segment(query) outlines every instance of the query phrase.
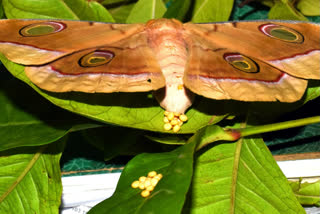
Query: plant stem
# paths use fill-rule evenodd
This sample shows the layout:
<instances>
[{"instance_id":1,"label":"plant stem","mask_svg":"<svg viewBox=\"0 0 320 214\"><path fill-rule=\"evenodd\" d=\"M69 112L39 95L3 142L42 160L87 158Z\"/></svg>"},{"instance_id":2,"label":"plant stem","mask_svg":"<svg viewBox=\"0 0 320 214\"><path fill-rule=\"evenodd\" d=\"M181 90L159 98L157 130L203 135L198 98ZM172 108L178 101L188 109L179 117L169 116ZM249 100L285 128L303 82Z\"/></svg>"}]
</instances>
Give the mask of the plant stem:
<instances>
[{"instance_id":1,"label":"plant stem","mask_svg":"<svg viewBox=\"0 0 320 214\"><path fill-rule=\"evenodd\" d=\"M241 133L241 137L243 137L251 135L265 133L275 131L303 126L316 123L320 123L320 116L315 116L313 117L312 117L300 119L289 121L271 124L258 126L250 127L245 128L235 129L235 131L239 131Z\"/></svg>"}]
</instances>

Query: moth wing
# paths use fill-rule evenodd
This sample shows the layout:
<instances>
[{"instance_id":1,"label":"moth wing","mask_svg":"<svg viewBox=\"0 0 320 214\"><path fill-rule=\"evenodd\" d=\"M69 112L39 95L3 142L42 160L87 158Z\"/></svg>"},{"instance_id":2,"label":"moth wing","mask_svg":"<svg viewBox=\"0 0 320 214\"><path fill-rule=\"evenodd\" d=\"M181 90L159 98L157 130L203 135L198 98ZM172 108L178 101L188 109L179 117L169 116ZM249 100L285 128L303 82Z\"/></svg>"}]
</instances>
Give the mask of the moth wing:
<instances>
[{"instance_id":1,"label":"moth wing","mask_svg":"<svg viewBox=\"0 0 320 214\"><path fill-rule=\"evenodd\" d=\"M278 100L284 102L293 102L301 98L307 86L307 81L304 79L320 79L320 52L319 41L320 29L319 25L303 23L298 24L277 22L268 23L264 22L242 22L238 23L200 24L184 24L186 42L188 47L189 54L184 79L185 86L195 93L214 99L232 99L246 101L273 101Z\"/></svg>"},{"instance_id":2,"label":"moth wing","mask_svg":"<svg viewBox=\"0 0 320 214\"><path fill-rule=\"evenodd\" d=\"M157 61L147 43L147 38L145 33L143 24L135 24L131 25L121 24L108 24L92 22L69 21L19 20L0 20L0 51L9 59L16 63L27 65L25 70L27 75L33 83L46 90L57 92L73 91L92 92L114 92L118 91L129 92L155 90L164 86L165 81Z\"/></svg>"}]
</instances>

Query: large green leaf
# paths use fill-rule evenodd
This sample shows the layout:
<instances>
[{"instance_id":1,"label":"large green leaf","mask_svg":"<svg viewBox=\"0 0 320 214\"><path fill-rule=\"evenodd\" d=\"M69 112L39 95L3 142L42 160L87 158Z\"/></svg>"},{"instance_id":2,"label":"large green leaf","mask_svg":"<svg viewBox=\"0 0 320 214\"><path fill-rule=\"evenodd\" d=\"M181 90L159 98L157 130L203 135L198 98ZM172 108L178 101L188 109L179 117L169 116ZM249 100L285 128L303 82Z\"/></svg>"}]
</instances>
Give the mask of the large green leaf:
<instances>
[{"instance_id":1,"label":"large green leaf","mask_svg":"<svg viewBox=\"0 0 320 214\"><path fill-rule=\"evenodd\" d=\"M276 163L268 149L260 138L243 138L234 143L217 143L197 153L197 157L195 160L195 170L188 200L185 205L184 213L199 213L203 214L220 213L256 213L277 214L290 213L295 214L304 212L294 195L285 177Z\"/></svg>"},{"instance_id":2,"label":"large green leaf","mask_svg":"<svg viewBox=\"0 0 320 214\"><path fill-rule=\"evenodd\" d=\"M62 190L61 178L59 160L62 153L64 142L59 141L52 144L38 147L23 147L0 152L0 213L44 213L49 214L54 213L58 213L58 209L60 205Z\"/></svg>"},{"instance_id":3,"label":"large green leaf","mask_svg":"<svg viewBox=\"0 0 320 214\"><path fill-rule=\"evenodd\" d=\"M225 134L218 126L213 125L202 128L191 137L189 139L187 143L170 152L154 154L142 154L137 156L130 161L125 168L121 176L114 195L110 198L100 203L89 212L90 214L109 213L149 213L151 209L155 213L180 213L185 200L186 194L190 184L194 165L193 166L194 152L198 145L206 145L214 141L224 138ZM141 190L130 188L131 183L136 180L141 176L146 176L148 172L154 170L164 175L150 196L146 198L142 198L140 195ZM229 132L229 137L225 137L228 139L232 138Z\"/></svg>"},{"instance_id":4,"label":"large green leaf","mask_svg":"<svg viewBox=\"0 0 320 214\"><path fill-rule=\"evenodd\" d=\"M125 23L130 12L134 6L135 4L133 3L129 3L131 4L124 4L118 7L112 8L109 9L109 11L113 17L116 21L118 23Z\"/></svg>"},{"instance_id":5,"label":"large green leaf","mask_svg":"<svg viewBox=\"0 0 320 214\"><path fill-rule=\"evenodd\" d=\"M269 19L288 20L295 20L308 21L308 19L301 14L298 10L296 10L289 0L276 0L274 5L271 8L269 12L268 17Z\"/></svg>"},{"instance_id":6,"label":"large green leaf","mask_svg":"<svg viewBox=\"0 0 320 214\"><path fill-rule=\"evenodd\" d=\"M166 213L180 213L184 203L185 199L191 180L193 168L193 158L194 148L203 135L196 134L188 143L171 152L152 154L144 153L133 158L126 166L122 173L115 192L112 197L102 202L89 211L89 214L109 213L118 214L124 213L128 214L133 213L149 213L152 209L152 212L161 214ZM146 176L149 172L154 170L158 173L162 173L163 177L159 182L149 197L145 198L140 195L141 189L134 189L130 187L132 182L142 176Z\"/></svg>"},{"instance_id":7,"label":"large green leaf","mask_svg":"<svg viewBox=\"0 0 320 214\"><path fill-rule=\"evenodd\" d=\"M295 8L294 1L290 0L256 0L259 1L263 4L271 8L268 14L268 19L287 20L296 20L307 21L309 20ZM314 0L310 0L312 1Z\"/></svg>"},{"instance_id":8,"label":"large green leaf","mask_svg":"<svg viewBox=\"0 0 320 214\"><path fill-rule=\"evenodd\" d=\"M67 134L69 131L73 131L101 126L102 124L95 123L93 121L61 109L51 104L40 96L31 88L24 83L15 78L1 65L0 80L0 128L0 151L12 148L24 146L31 146L47 144L53 142Z\"/></svg>"},{"instance_id":9,"label":"large green leaf","mask_svg":"<svg viewBox=\"0 0 320 214\"><path fill-rule=\"evenodd\" d=\"M65 3L64 1L58 0L35 1L31 0L2 0L5 13L8 18L17 18L40 19L52 19L56 18L65 19L74 19L78 20L79 18Z\"/></svg>"},{"instance_id":10,"label":"large green leaf","mask_svg":"<svg viewBox=\"0 0 320 214\"><path fill-rule=\"evenodd\" d=\"M4 64L13 75L30 85L34 89L43 96L55 104L70 111L75 112L90 118L101 121L120 125L134 128L147 129L147 130L164 132L163 125L163 113L164 111L154 99L149 97L149 93L115 93L107 94L67 93L58 93L48 92L40 89L31 83L24 73L24 67L11 62L0 56L1 59ZM193 133L197 130L207 125L208 123L213 124L224 118L228 109L233 108L232 103L226 102L217 102L202 98L204 99L199 99L187 113L189 121L183 125L180 133ZM220 113L216 116L212 116L212 112Z\"/></svg>"},{"instance_id":11,"label":"large green leaf","mask_svg":"<svg viewBox=\"0 0 320 214\"><path fill-rule=\"evenodd\" d=\"M68 0L64 2L77 16L81 20L93 21L108 22L114 22L114 20L109 12L102 5L95 1L77 0Z\"/></svg>"},{"instance_id":12,"label":"large green leaf","mask_svg":"<svg viewBox=\"0 0 320 214\"><path fill-rule=\"evenodd\" d=\"M320 4L319 0L299 0L297 3L297 9L299 9L301 13L307 16L319 16L320 14Z\"/></svg>"},{"instance_id":13,"label":"large green leaf","mask_svg":"<svg viewBox=\"0 0 320 214\"><path fill-rule=\"evenodd\" d=\"M59 0L54 0L38 1L36 2L32 0L4 0L3 5L7 18L25 18L32 19L30 18L43 19L71 19L80 20L95 21L112 22L114 21L112 17L106 9L96 1L74 0L63 1Z\"/></svg>"},{"instance_id":14,"label":"large green leaf","mask_svg":"<svg viewBox=\"0 0 320 214\"><path fill-rule=\"evenodd\" d=\"M320 180L313 182L289 181L289 183L296 196L298 200L302 205L309 206L316 206L320 207Z\"/></svg>"},{"instance_id":15,"label":"large green leaf","mask_svg":"<svg viewBox=\"0 0 320 214\"><path fill-rule=\"evenodd\" d=\"M29 88L18 80L14 78L7 72L0 72L0 121L0 151L16 147L25 146L30 146L46 144L53 142L65 135L72 127L72 123L76 122L77 117L72 117L70 114L55 107L48 102L42 99L30 88Z\"/></svg>"},{"instance_id":16,"label":"large green leaf","mask_svg":"<svg viewBox=\"0 0 320 214\"><path fill-rule=\"evenodd\" d=\"M126 23L138 23L142 22L142 23L146 22L151 19L161 18L165 12L166 8L162 0L139 0L134 6L131 11L126 21Z\"/></svg>"},{"instance_id":17,"label":"large green leaf","mask_svg":"<svg viewBox=\"0 0 320 214\"><path fill-rule=\"evenodd\" d=\"M216 0L212 1L204 0L196 0L195 3L194 7L193 12L192 22L198 23L205 22L211 22L226 21L228 20L232 10L233 6L233 0Z\"/></svg>"}]
</instances>

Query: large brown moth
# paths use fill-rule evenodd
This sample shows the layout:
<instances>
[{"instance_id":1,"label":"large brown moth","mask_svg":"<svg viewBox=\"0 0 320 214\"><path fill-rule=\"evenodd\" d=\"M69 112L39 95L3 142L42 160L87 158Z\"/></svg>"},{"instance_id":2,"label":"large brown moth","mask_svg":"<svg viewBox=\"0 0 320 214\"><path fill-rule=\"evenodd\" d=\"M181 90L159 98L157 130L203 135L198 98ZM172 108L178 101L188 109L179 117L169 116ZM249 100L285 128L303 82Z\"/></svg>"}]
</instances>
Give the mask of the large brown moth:
<instances>
[{"instance_id":1,"label":"large brown moth","mask_svg":"<svg viewBox=\"0 0 320 214\"><path fill-rule=\"evenodd\" d=\"M154 90L157 99L162 107L169 112L174 112L176 116L183 113L192 105L194 94L200 95L213 99L231 99L243 101L270 101L293 102L299 100L305 92L307 85L307 79L320 79L320 25L312 23L303 23L272 21L259 21L197 24L187 23L183 24L176 19L156 19L143 24L117 24L76 21L46 20L0 20L0 51L10 60L16 63L26 65L25 70L27 76L34 84L45 90L57 92L77 91L90 93L99 92L105 93L120 92L138 92ZM182 121L178 121L178 127L173 130L178 131ZM166 124L165 128L169 129L173 126Z\"/></svg>"}]
</instances>

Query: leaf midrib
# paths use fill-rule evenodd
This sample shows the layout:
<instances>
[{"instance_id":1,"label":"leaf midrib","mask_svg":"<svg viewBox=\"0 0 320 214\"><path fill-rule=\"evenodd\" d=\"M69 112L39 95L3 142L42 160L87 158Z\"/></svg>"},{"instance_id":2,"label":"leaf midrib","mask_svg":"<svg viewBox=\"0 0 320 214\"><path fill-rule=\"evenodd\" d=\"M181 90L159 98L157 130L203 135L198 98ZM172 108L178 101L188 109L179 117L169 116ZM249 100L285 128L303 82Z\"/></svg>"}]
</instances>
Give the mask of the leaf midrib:
<instances>
[{"instance_id":1,"label":"leaf midrib","mask_svg":"<svg viewBox=\"0 0 320 214\"><path fill-rule=\"evenodd\" d=\"M17 178L8 189L0 198L0 203L13 191L18 184L22 181L25 176L31 169L39 158L44 150L46 149L48 145L47 145L40 147L37 153L35 153L31 160L30 159L29 163Z\"/></svg>"},{"instance_id":2,"label":"leaf midrib","mask_svg":"<svg viewBox=\"0 0 320 214\"><path fill-rule=\"evenodd\" d=\"M234 155L234 163L232 173L231 191L230 194L230 214L234 214L235 212L235 208L236 190L236 186L238 173L239 169L240 157L243 140L243 138L242 138L236 142L236 147Z\"/></svg>"},{"instance_id":3,"label":"leaf midrib","mask_svg":"<svg viewBox=\"0 0 320 214\"><path fill-rule=\"evenodd\" d=\"M68 122L71 120L61 121L60 119L59 121L55 120L50 120L40 121L34 120L36 121L28 121L14 122L10 122L12 121L5 123L0 123L0 127L16 126L33 125L38 125L42 124L40 125L47 123L64 124L66 121Z\"/></svg>"},{"instance_id":4,"label":"leaf midrib","mask_svg":"<svg viewBox=\"0 0 320 214\"><path fill-rule=\"evenodd\" d=\"M12 122L4 123L0 124L0 127L15 126L30 125L36 125L41 124L44 122L36 121L29 121L27 122Z\"/></svg>"}]
</instances>

